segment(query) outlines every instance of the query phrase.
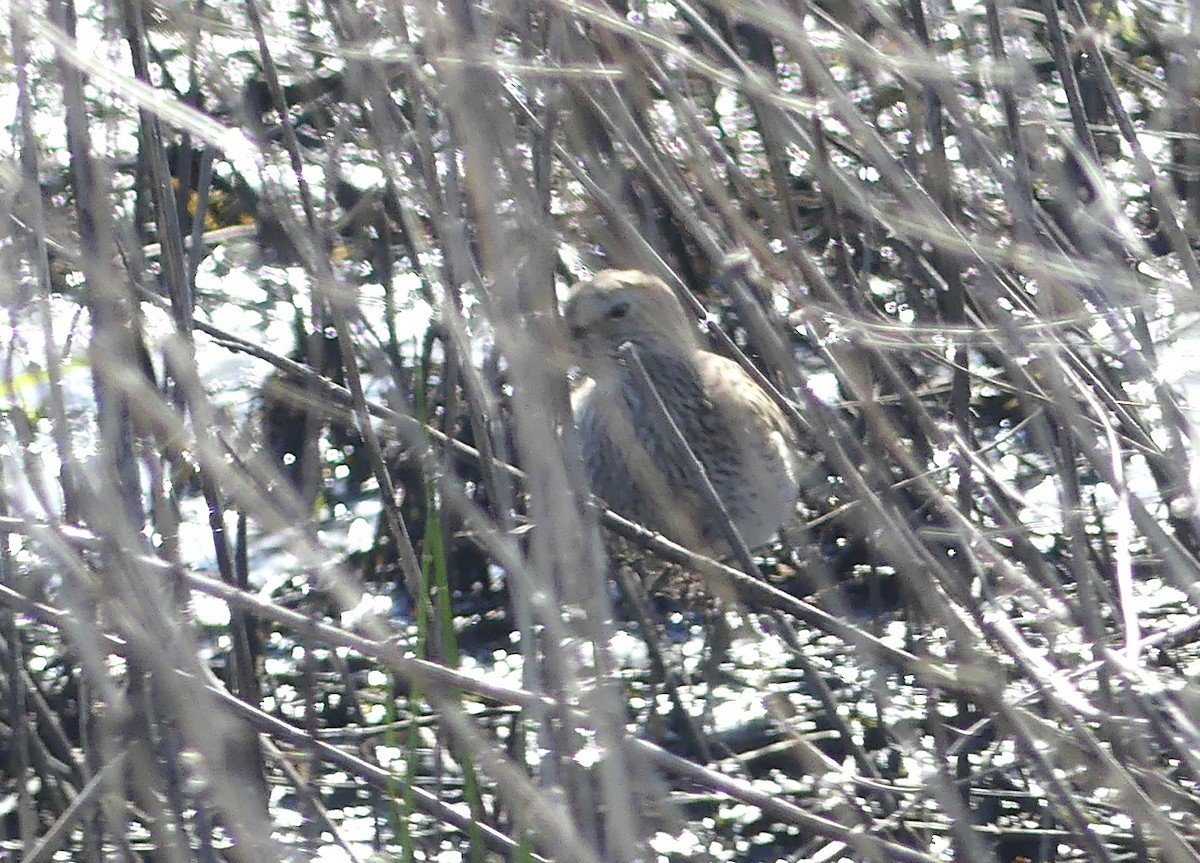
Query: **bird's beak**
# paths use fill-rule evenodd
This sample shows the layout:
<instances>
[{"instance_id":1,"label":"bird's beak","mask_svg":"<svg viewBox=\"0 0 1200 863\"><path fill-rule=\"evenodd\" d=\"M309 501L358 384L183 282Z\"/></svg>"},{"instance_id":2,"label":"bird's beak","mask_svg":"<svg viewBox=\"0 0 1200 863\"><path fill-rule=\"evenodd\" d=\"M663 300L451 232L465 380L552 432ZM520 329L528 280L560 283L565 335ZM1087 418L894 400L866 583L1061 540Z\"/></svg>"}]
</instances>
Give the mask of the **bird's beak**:
<instances>
[{"instance_id":1,"label":"bird's beak","mask_svg":"<svg viewBox=\"0 0 1200 863\"><path fill-rule=\"evenodd\" d=\"M560 314L552 310L540 310L526 316L526 336L534 348L545 357L545 361L553 368L565 375L577 365L578 360L564 322Z\"/></svg>"}]
</instances>

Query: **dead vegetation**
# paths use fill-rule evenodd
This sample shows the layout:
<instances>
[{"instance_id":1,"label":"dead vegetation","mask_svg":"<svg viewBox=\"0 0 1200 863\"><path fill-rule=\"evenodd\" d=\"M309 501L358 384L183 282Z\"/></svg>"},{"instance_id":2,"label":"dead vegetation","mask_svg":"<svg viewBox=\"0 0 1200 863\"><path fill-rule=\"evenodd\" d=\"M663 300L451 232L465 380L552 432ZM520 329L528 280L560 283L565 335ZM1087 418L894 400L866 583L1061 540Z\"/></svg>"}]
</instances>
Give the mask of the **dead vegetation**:
<instances>
[{"instance_id":1,"label":"dead vegetation","mask_svg":"<svg viewBox=\"0 0 1200 863\"><path fill-rule=\"evenodd\" d=\"M543 860L1192 861L1200 860L1197 656L1200 553L1188 392L1194 367L1200 55L1188 6L1056 3L658 3L170 4L52 2L11 8L1 91L16 106L0 198L0 641L1 846L17 860ZM757 561L708 562L588 504L568 415L567 369L557 311L560 287L600 267L640 268L688 288L709 349L733 358L769 387L805 446L803 510L783 540Z\"/></svg>"}]
</instances>

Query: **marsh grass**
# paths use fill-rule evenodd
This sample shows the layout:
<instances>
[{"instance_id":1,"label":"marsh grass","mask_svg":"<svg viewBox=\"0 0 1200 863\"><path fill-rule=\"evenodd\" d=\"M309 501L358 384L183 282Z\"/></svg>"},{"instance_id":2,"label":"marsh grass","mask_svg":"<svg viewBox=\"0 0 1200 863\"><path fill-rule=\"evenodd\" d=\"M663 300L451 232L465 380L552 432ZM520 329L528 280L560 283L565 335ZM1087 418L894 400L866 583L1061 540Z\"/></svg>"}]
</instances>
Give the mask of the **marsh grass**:
<instances>
[{"instance_id":1,"label":"marsh grass","mask_svg":"<svg viewBox=\"0 0 1200 863\"><path fill-rule=\"evenodd\" d=\"M1190 8L1169 5L780 3L603 5L599 3L170 5L52 2L11 8L0 94L15 107L1 187L0 639L3 848L24 861L339 859L1049 861L1191 861L1200 858L1197 725L1198 537L1188 388L1195 383L1196 49ZM717 349L768 385L804 442L808 481L798 517L752 567L706 561L588 503L568 415L568 367L556 316L560 288L601 266L645 268L679 286ZM700 602L655 587L664 566L699 584ZM617 536L630 569L609 567Z\"/></svg>"}]
</instances>

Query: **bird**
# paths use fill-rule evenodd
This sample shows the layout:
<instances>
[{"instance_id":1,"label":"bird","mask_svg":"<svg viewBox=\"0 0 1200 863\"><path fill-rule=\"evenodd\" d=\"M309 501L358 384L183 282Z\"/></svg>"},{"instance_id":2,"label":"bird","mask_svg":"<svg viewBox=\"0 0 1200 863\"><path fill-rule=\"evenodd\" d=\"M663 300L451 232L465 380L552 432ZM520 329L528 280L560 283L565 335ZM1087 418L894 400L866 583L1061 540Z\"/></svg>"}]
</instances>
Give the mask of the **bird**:
<instances>
[{"instance_id":1,"label":"bird","mask_svg":"<svg viewBox=\"0 0 1200 863\"><path fill-rule=\"evenodd\" d=\"M732 553L721 515L688 471L676 437L652 419L645 389L639 386L628 354L630 345L664 406L700 464L747 547L756 548L769 542L794 513L799 492L796 438L782 410L737 362L703 348L696 323L667 284L656 276L636 270L603 270L570 288L563 310L573 360L586 378L571 396L585 469L592 489L612 510L694 550L720 559Z\"/></svg>"}]
</instances>

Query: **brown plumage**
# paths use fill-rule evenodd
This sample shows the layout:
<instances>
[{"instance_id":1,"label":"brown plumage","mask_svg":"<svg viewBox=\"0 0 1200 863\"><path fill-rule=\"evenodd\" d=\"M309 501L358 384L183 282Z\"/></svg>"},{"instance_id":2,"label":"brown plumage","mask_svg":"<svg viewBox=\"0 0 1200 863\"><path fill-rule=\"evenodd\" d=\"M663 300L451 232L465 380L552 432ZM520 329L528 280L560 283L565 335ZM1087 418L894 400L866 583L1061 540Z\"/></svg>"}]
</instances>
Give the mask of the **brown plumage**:
<instances>
[{"instance_id":1,"label":"brown plumage","mask_svg":"<svg viewBox=\"0 0 1200 863\"><path fill-rule=\"evenodd\" d=\"M745 542L750 548L767 543L792 515L797 498L797 460L794 437L780 409L737 363L703 349L695 324L667 285L656 277L641 272L607 270L573 288L563 311L578 363L589 379L572 397L591 488L616 511L694 549L721 556L730 553L716 514L705 502L701 491L689 480L676 444L659 431L619 354L622 344L632 343L657 392L697 458Z\"/></svg>"}]
</instances>

